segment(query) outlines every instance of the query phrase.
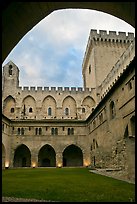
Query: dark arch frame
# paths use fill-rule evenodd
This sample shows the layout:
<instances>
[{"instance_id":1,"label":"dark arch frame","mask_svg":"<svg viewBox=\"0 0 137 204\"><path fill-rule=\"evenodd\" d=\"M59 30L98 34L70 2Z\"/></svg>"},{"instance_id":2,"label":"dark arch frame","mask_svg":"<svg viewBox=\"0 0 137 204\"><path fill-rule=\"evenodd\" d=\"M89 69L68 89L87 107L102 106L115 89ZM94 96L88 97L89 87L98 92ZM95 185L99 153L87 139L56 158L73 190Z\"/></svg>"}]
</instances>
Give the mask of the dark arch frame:
<instances>
[{"instance_id":1,"label":"dark arch frame","mask_svg":"<svg viewBox=\"0 0 137 204\"><path fill-rule=\"evenodd\" d=\"M23 37L26 33L27 33L38 23L44 18L54 11L56 10L63 9L71 8L76 9L74 8L87 9L96 10L104 12L119 18L130 24L131 26L135 27L135 2L6 2L4 1L2 5L2 26L3 30L2 35L2 60L3 62L10 52ZM21 10L19 11L23 10L23 12L15 12ZM12 31L12 36L11 33L11 29ZM18 32L16 32L17 30L18 28Z\"/></svg>"}]
</instances>

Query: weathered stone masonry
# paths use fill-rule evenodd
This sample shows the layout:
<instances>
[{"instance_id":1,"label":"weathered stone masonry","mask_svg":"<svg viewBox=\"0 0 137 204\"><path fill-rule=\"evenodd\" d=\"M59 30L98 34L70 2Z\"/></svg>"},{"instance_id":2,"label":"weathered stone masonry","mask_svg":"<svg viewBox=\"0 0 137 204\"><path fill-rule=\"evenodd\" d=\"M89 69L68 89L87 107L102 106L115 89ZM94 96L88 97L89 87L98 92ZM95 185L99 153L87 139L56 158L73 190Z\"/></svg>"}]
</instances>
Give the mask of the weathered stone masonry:
<instances>
[{"instance_id":1,"label":"weathered stone masonry","mask_svg":"<svg viewBox=\"0 0 137 204\"><path fill-rule=\"evenodd\" d=\"M3 67L3 79L2 83L3 87L2 100L3 104L2 108L3 112L2 123L2 166L17 167L68 166L94 166L97 168L107 168L116 170L120 173L120 177L131 180L135 180L135 152L134 148L135 142L135 64L134 57L135 53L134 44L135 39L132 33L127 34L119 32L118 36L115 32L98 31L99 33L95 30L91 30L83 62L82 68L84 87L36 87L19 87L19 68L11 61Z\"/></svg>"}]
</instances>

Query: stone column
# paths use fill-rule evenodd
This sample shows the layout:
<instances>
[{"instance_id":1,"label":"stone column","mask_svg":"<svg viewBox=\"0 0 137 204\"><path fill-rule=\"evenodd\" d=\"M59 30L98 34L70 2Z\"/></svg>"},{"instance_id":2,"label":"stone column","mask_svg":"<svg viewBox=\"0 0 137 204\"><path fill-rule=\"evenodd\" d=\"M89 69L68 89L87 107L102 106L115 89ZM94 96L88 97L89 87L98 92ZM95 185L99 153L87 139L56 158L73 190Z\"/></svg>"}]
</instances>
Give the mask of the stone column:
<instances>
[{"instance_id":1,"label":"stone column","mask_svg":"<svg viewBox=\"0 0 137 204\"><path fill-rule=\"evenodd\" d=\"M56 155L56 167L62 167L63 165L63 163L62 152L57 152Z\"/></svg>"},{"instance_id":2,"label":"stone column","mask_svg":"<svg viewBox=\"0 0 137 204\"><path fill-rule=\"evenodd\" d=\"M38 153L37 152L33 150L31 153L31 167L36 168L34 167L38 167Z\"/></svg>"}]
</instances>

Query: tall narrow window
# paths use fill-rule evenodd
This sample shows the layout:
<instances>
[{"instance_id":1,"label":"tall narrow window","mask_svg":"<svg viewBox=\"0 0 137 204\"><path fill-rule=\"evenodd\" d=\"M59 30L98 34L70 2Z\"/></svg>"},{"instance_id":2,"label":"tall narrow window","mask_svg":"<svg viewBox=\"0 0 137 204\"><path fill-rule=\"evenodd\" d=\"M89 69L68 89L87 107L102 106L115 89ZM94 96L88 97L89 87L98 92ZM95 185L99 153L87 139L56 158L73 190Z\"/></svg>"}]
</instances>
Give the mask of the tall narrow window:
<instances>
[{"instance_id":1,"label":"tall narrow window","mask_svg":"<svg viewBox=\"0 0 137 204\"><path fill-rule=\"evenodd\" d=\"M24 135L24 128L21 128L21 134Z\"/></svg>"},{"instance_id":2,"label":"tall narrow window","mask_svg":"<svg viewBox=\"0 0 137 204\"><path fill-rule=\"evenodd\" d=\"M70 128L68 128L68 135L70 135Z\"/></svg>"},{"instance_id":3,"label":"tall narrow window","mask_svg":"<svg viewBox=\"0 0 137 204\"><path fill-rule=\"evenodd\" d=\"M35 129L35 134L38 135L38 128Z\"/></svg>"},{"instance_id":4,"label":"tall narrow window","mask_svg":"<svg viewBox=\"0 0 137 204\"><path fill-rule=\"evenodd\" d=\"M74 135L74 128L71 128L71 134Z\"/></svg>"},{"instance_id":5,"label":"tall narrow window","mask_svg":"<svg viewBox=\"0 0 137 204\"><path fill-rule=\"evenodd\" d=\"M20 128L18 128L18 135L20 135Z\"/></svg>"},{"instance_id":6,"label":"tall narrow window","mask_svg":"<svg viewBox=\"0 0 137 204\"><path fill-rule=\"evenodd\" d=\"M111 101L110 106L110 118L113 119L114 118L116 113L115 112L115 105L113 101Z\"/></svg>"},{"instance_id":7,"label":"tall narrow window","mask_svg":"<svg viewBox=\"0 0 137 204\"><path fill-rule=\"evenodd\" d=\"M4 132L4 124L2 124L2 129Z\"/></svg>"},{"instance_id":8,"label":"tall narrow window","mask_svg":"<svg viewBox=\"0 0 137 204\"><path fill-rule=\"evenodd\" d=\"M12 75L12 65L9 65L9 75Z\"/></svg>"},{"instance_id":9,"label":"tall narrow window","mask_svg":"<svg viewBox=\"0 0 137 204\"><path fill-rule=\"evenodd\" d=\"M82 108L82 113L85 113L85 108Z\"/></svg>"},{"instance_id":10,"label":"tall narrow window","mask_svg":"<svg viewBox=\"0 0 137 204\"><path fill-rule=\"evenodd\" d=\"M131 120L130 118L131 131L132 136L135 136L135 116L132 116Z\"/></svg>"},{"instance_id":11,"label":"tall narrow window","mask_svg":"<svg viewBox=\"0 0 137 204\"><path fill-rule=\"evenodd\" d=\"M48 109L48 116L51 116L52 114L52 110L50 106Z\"/></svg>"},{"instance_id":12,"label":"tall narrow window","mask_svg":"<svg viewBox=\"0 0 137 204\"><path fill-rule=\"evenodd\" d=\"M54 135L54 128L51 128L51 135Z\"/></svg>"},{"instance_id":13,"label":"tall narrow window","mask_svg":"<svg viewBox=\"0 0 137 204\"><path fill-rule=\"evenodd\" d=\"M39 128L39 135L43 134L42 133L42 128Z\"/></svg>"},{"instance_id":14,"label":"tall narrow window","mask_svg":"<svg viewBox=\"0 0 137 204\"><path fill-rule=\"evenodd\" d=\"M69 109L67 108L65 108L65 115L67 115L68 117L69 113Z\"/></svg>"},{"instance_id":15,"label":"tall narrow window","mask_svg":"<svg viewBox=\"0 0 137 204\"><path fill-rule=\"evenodd\" d=\"M55 135L58 135L58 128L55 128Z\"/></svg>"},{"instance_id":16,"label":"tall narrow window","mask_svg":"<svg viewBox=\"0 0 137 204\"><path fill-rule=\"evenodd\" d=\"M89 75L91 72L91 64L89 67Z\"/></svg>"}]
</instances>

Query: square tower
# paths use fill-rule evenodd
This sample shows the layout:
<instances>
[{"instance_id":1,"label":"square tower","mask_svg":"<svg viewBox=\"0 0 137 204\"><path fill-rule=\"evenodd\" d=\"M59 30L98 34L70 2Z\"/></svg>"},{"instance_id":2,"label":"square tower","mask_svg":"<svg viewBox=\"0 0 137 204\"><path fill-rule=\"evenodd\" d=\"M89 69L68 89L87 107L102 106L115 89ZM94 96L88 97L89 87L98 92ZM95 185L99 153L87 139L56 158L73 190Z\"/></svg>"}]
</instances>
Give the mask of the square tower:
<instances>
[{"instance_id":1,"label":"square tower","mask_svg":"<svg viewBox=\"0 0 137 204\"><path fill-rule=\"evenodd\" d=\"M108 73L110 72L122 55L127 49L131 43L134 39L134 34L129 32L127 37L125 32L120 32L119 31L118 36L115 31L109 31L109 34L107 34L107 31L101 30L100 29L98 34L96 30L91 30L87 45L85 54L82 66L82 72L83 76L84 88L98 88L106 77L107 77Z\"/></svg>"}]
</instances>

